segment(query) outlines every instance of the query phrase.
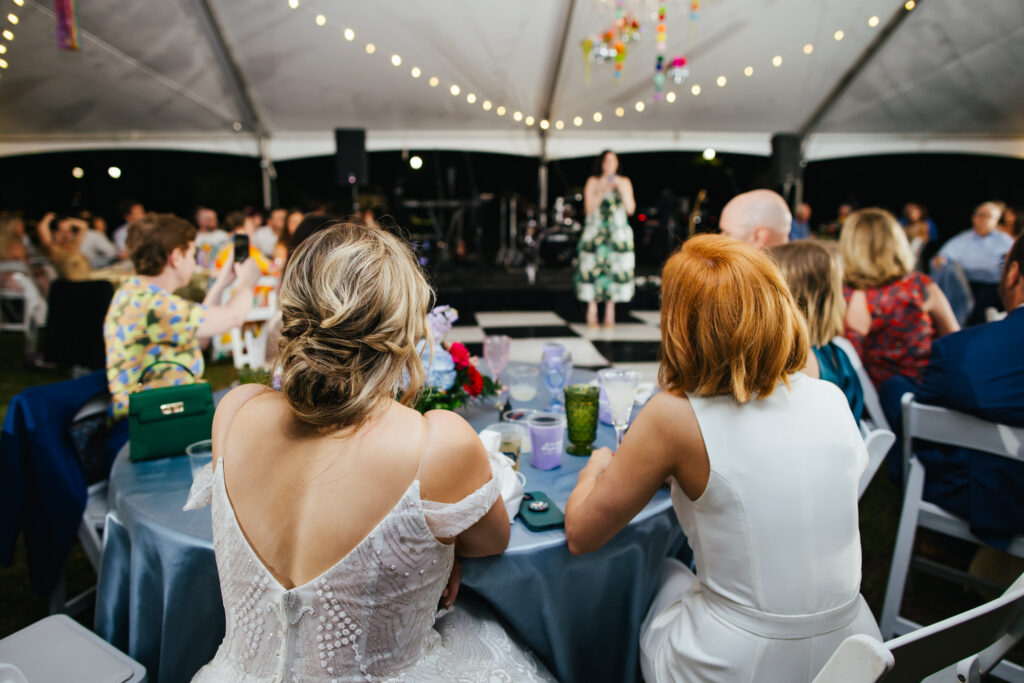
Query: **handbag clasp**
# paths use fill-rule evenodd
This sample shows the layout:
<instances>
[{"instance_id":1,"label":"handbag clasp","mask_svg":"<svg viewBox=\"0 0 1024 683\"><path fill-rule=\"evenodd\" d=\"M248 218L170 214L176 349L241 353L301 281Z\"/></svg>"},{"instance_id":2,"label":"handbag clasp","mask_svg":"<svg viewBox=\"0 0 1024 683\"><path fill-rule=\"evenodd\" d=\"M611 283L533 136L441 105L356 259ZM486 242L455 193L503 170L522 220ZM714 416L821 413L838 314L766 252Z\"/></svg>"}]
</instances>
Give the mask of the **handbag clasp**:
<instances>
[{"instance_id":1,"label":"handbag clasp","mask_svg":"<svg viewBox=\"0 0 1024 683\"><path fill-rule=\"evenodd\" d=\"M160 405L160 411L162 415L169 415L184 413L184 401L178 401Z\"/></svg>"}]
</instances>

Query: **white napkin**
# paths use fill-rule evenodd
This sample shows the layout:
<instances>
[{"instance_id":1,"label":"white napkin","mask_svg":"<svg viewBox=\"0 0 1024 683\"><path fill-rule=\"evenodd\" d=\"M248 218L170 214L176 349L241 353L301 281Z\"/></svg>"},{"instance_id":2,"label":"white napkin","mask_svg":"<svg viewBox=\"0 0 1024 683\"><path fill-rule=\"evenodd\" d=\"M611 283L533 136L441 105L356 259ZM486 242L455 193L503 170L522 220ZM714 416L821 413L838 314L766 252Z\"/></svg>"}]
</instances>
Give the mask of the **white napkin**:
<instances>
[{"instance_id":1,"label":"white napkin","mask_svg":"<svg viewBox=\"0 0 1024 683\"><path fill-rule=\"evenodd\" d=\"M203 467L196 475L194 479L186 502L182 509L185 511L197 510L210 505L212 498L213 474L213 465L211 461Z\"/></svg>"},{"instance_id":2,"label":"white napkin","mask_svg":"<svg viewBox=\"0 0 1024 683\"><path fill-rule=\"evenodd\" d=\"M501 436L497 431L484 429L479 436L487 452L491 462L492 475L498 480L500 490L508 515L511 523L519 511L520 504L524 495L525 476L514 470L508 458L499 452Z\"/></svg>"}]
</instances>

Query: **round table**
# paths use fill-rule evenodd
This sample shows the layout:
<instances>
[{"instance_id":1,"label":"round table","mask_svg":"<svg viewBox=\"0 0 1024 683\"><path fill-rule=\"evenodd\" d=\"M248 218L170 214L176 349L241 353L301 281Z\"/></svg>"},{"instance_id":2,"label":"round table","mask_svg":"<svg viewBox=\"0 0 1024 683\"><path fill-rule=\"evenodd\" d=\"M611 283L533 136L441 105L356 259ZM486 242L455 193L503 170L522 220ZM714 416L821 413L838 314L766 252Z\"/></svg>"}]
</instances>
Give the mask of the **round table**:
<instances>
[{"instance_id":1,"label":"round table","mask_svg":"<svg viewBox=\"0 0 1024 683\"><path fill-rule=\"evenodd\" d=\"M508 550L500 556L463 560L462 585L485 599L562 681L633 681L637 672L639 628L653 593L662 558L677 551L683 539L667 493L661 490L632 522L599 551L578 557L569 555L563 531L530 532L518 519L514 521ZM213 656L224 635L224 615L213 549L210 508L189 512L181 511L192 481L188 459L182 456L140 463L128 460L127 445L117 457L110 476L108 520L98 587L95 631L145 665L153 683L186 681ZM526 476L526 491L544 491L562 510L587 458L563 454L563 466L546 472L532 468L525 457L520 469ZM477 403L459 411L479 431L499 418L495 409ZM603 425L598 429L597 445L614 446L614 430ZM542 389L530 407L546 406L551 396ZM595 373L576 369L573 382L590 381Z\"/></svg>"}]
</instances>

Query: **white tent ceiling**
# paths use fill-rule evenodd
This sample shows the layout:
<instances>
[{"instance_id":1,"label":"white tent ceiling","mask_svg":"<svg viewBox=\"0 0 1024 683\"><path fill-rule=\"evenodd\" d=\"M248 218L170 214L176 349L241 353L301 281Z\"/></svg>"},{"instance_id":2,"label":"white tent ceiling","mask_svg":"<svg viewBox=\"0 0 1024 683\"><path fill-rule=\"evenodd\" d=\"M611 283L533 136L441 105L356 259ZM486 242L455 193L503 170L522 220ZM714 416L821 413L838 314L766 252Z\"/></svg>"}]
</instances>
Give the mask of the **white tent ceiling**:
<instances>
[{"instance_id":1,"label":"white tent ceiling","mask_svg":"<svg viewBox=\"0 0 1024 683\"><path fill-rule=\"evenodd\" d=\"M0 25L15 33L2 57L9 67L0 71L0 155L84 148L167 148L259 155L261 130L269 158L282 159L334 153L334 127L365 128L370 150L448 148L566 157L590 154L606 146L625 151L714 148L767 155L771 133L799 130L904 4L895 0L702 0L698 21L690 23L688 1L667 0L667 58L684 53L690 61L691 77L681 86L669 84L676 102L653 102L654 24L646 14L644 39L630 45L622 79L613 79L611 65L593 64L588 84L581 41L612 23L615 0L300 0L294 10L287 0L93 0L79 3L80 51L57 51L52 2L0 0ZM918 4L859 72L810 134L805 150L809 159L884 152L959 151L1024 157L1024 1L918 0ZM515 110L535 119L532 127L512 119ZM543 144L538 124L547 115L551 124ZM652 1L626 0L627 6L655 6ZM9 11L18 15L17 26L4 19ZM207 3L216 22L207 21Z\"/></svg>"}]
</instances>

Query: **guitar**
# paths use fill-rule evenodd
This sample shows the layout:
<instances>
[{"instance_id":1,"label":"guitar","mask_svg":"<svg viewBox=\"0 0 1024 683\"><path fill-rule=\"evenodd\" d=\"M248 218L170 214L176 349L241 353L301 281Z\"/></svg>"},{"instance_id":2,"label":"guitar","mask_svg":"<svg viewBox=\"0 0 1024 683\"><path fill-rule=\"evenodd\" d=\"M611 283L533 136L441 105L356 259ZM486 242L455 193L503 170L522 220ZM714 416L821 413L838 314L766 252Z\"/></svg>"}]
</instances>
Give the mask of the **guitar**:
<instances>
[{"instance_id":1,"label":"guitar","mask_svg":"<svg viewBox=\"0 0 1024 683\"><path fill-rule=\"evenodd\" d=\"M688 225L688 237L691 237L695 234L698 224L702 223L703 219L701 209L707 198L707 190L702 187L697 194L693 210L690 213Z\"/></svg>"}]
</instances>

